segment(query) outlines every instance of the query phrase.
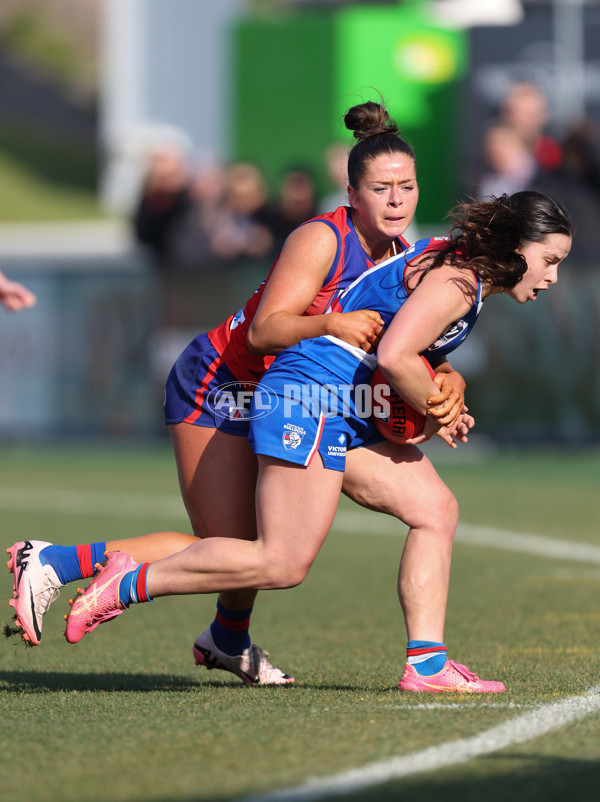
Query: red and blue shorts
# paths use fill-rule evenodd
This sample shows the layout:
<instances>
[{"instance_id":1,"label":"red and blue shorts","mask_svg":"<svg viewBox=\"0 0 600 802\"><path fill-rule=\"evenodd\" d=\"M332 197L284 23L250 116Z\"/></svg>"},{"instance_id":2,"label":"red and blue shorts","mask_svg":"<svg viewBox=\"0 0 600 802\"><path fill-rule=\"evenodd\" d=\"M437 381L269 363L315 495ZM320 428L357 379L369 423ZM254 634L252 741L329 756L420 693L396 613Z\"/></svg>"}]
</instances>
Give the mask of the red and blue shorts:
<instances>
[{"instance_id":1,"label":"red and blue shorts","mask_svg":"<svg viewBox=\"0 0 600 802\"><path fill-rule=\"evenodd\" d=\"M250 407L255 384L238 381L225 364L219 354L212 345L205 332L195 338L185 349L172 367L165 388L164 409L166 425L184 422L199 426L218 429L228 434L239 436L248 436Z\"/></svg>"}]
</instances>

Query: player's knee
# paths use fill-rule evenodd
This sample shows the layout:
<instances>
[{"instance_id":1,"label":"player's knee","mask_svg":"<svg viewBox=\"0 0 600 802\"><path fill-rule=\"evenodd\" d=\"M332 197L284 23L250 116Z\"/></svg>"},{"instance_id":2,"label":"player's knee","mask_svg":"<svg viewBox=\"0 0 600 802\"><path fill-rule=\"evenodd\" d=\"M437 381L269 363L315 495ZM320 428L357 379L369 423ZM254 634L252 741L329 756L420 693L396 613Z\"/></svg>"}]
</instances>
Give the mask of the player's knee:
<instances>
[{"instance_id":1,"label":"player's knee","mask_svg":"<svg viewBox=\"0 0 600 802\"><path fill-rule=\"evenodd\" d=\"M456 498L449 488L444 487L432 501L428 513L431 517L431 526L437 530L442 534L453 538L459 519L459 509L458 502Z\"/></svg>"},{"instance_id":2,"label":"player's knee","mask_svg":"<svg viewBox=\"0 0 600 802\"><path fill-rule=\"evenodd\" d=\"M294 587L300 584L306 576L310 568L310 563L305 564L301 561L295 560L276 558L269 558L263 563L264 579L264 583L263 587L266 589L285 589Z\"/></svg>"}]
</instances>

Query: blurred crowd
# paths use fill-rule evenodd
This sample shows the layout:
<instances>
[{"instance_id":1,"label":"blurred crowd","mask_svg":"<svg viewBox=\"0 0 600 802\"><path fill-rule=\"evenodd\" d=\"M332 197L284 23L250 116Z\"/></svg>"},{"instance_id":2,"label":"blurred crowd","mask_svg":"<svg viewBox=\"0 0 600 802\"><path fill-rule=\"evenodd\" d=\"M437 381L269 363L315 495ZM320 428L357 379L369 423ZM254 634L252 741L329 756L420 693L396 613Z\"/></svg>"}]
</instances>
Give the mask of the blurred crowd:
<instances>
[{"instance_id":1,"label":"blurred crowd","mask_svg":"<svg viewBox=\"0 0 600 802\"><path fill-rule=\"evenodd\" d=\"M333 192L323 197L319 196L316 179L311 170L301 165L292 165L283 175L275 192L270 191L264 174L256 164L245 162L223 165L213 162L196 165L182 147L166 142L153 147L148 154L146 173L133 217L133 224L136 240L149 249L157 266L167 271L187 271L222 265L242 265L248 262L272 260L288 235L296 226L319 213L332 210L346 201L346 169L347 147L335 143L325 155Z\"/></svg>"},{"instance_id":2,"label":"blurred crowd","mask_svg":"<svg viewBox=\"0 0 600 802\"><path fill-rule=\"evenodd\" d=\"M133 217L135 239L149 250L156 265L165 272L187 271L257 262L270 263L293 228L308 219L347 202L347 145L333 142L323 155L324 178L330 189L324 194L319 194L320 183L311 170L302 165L291 165L273 190L257 164L244 162L225 165L212 161L196 162L186 149L175 143L163 142L148 150L145 175ZM594 260L600 250L600 150L599 134L590 120L578 120L556 132L548 99L539 87L525 81L510 85L497 112L484 131L475 186L464 187L464 193L484 197L534 188L547 192L565 205L572 218L575 232L572 256L581 261ZM406 235L414 240L419 233L416 229Z\"/></svg>"},{"instance_id":3,"label":"blurred crowd","mask_svg":"<svg viewBox=\"0 0 600 802\"><path fill-rule=\"evenodd\" d=\"M501 104L496 118L491 121L485 131L482 144L482 167L477 184L477 194L482 197L533 188L545 191L565 206L573 221L574 235L572 259L587 262L595 259L600 251L600 140L598 132L590 120L577 120L564 127L560 133L553 133L551 108L547 98L540 88L528 82L519 82L510 86Z\"/></svg>"}]
</instances>

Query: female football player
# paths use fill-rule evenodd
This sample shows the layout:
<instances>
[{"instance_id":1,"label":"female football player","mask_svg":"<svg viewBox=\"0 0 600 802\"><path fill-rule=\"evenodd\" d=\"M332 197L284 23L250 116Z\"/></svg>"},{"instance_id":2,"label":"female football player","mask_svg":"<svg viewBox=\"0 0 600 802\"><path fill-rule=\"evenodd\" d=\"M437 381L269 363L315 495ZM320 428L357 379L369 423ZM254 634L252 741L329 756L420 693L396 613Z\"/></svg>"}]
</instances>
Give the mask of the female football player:
<instances>
[{"instance_id":1,"label":"female football player","mask_svg":"<svg viewBox=\"0 0 600 802\"><path fill-rule=\"evenodd\" d=\"M248 441L248 410L239 399L249 397L248 388L259 380L277 352L306 338L330 335L358 348L367 348L381 332L380 314L366 309L331 314L331 299L363 273L403 250L408 244L401 237L413 218L418 198L415 156L382 105L370 102L351 108L344 119L357 140L348 157L349 206L306 222L289 236L268 277L242 310L213 331L197 336L178 359L167 382L165 410L176 458L181 491L195 534L155 533L137 538L65 549L36 540L12 545L9 567L27 565L24 571L15 571L13 606L25 636L33 645L40 642L43 615L62 584L92 575L105 550L126 550L135 561L150 562L185 548L198 537L224 536L254 540L256 536L254 503L258 465ZM394 515L410 527L400 582L409 629L413 618L438 616L440 627L444 614L444 574L456 522L456 502L427 459L416 448L395 446L378 436L347 456L343 492L364 506ZM246 681L275 684L291 682L292 678L270 665L261 650L251 644L247 628L256 590L235 590L220 594L215 622L195 640L194 652L197 663L228 669ZM434 359L440 387L432 393L431 410L442 424L451 423L464 408L464 381L443 359ZM429 509L420 504L413 488L428 485Z\"/></svg>"},{"instance_id":2,"label":"female football player","mask_svg":"<svg viewBox=\"0 0 600 802\"><path fill-rule=\"evenodd\" d=\"M181 552L149 565L137 565L126 552L111 552L88 588L75 599L67 620L66 638L75 643L87 632L122 613L130 604L160 596L250 588L269 589L294 587L303 581L332 525L344 479L344 449L370 442L375 424L359 408L357 389L368 383L377 362L398 394L428 419L425 431L414 442L423 441L440 428L439 418L432 417L426 400L438 390L420 356L426 352L444 356L461 344L472 329L485 299L503 292L521 304L538 299L539 293L556 283L558 267L571 250L571 225L565 213L551 198L532 190L508 196L461 204L454 213L450 237L422 240L400 255L372 268L338 294L331 309L348 313L369 307L382 315L384 333L376 349L373 342L359 346L331 334L306 339L280 352L258 385L254 398L265 393L278 400L269 415L251 415L250 438L259 466L256 491L257 537L252 542L218 537L202 539ZM447 659L439 608L445 608L450 562L450 542L446 552L423 531L430 546L424 575L429 593L436 598L438 609L431 617L416 615L408 620L408 659L399 688L408 691L503 692L503 683L481 680L464 666ZM405 490L422 509L431 510L430 486L422 477ZM317 388L326 404L296 404L298 387ZM421 589L401 584L400 595L404 608L410 608ZM465 431L465 416L462 412L445 428L447 436ZM416 559L411 547L403 555L404 567ZM293 448L281 435L294 430ZM335 392L342 388L352 388L349 395ZM431 481L434 492L440 479Z\"/></svg>"}]
</instances>

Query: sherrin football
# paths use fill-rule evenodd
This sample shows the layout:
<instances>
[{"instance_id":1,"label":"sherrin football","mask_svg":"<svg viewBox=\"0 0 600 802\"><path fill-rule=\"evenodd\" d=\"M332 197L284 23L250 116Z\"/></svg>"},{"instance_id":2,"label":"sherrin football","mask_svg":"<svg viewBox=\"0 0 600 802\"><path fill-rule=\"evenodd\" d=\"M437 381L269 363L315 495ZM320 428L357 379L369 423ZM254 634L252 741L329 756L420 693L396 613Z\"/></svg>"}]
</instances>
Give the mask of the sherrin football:
<instances>
[{"instance_id":1,"label":"sherrin football","mask_svg":"<svg viewBox=\"0 0 600 802\"><path fill-rule=\"evenodd\" d=\"M405 402L390 386L382 371L377 367L372 375L371 381L372 399L372 416L376 427L379 433L392 442L402 444L408 440L421 434L425 424L425 417ZM432 378L436 375L426 359L422 358Z\"/></svg>"}]
</instances>

